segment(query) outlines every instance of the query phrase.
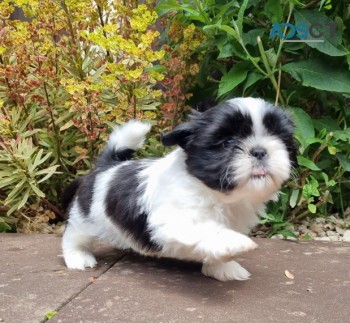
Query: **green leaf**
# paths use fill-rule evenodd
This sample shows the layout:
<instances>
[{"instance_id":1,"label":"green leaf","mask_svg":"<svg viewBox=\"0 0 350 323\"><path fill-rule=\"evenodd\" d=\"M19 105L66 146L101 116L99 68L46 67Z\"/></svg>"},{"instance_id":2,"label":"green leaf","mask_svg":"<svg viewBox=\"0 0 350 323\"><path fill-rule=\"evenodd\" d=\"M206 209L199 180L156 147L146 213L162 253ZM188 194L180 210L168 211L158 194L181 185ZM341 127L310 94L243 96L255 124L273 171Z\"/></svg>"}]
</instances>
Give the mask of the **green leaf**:
<instances>
[{"instance_id":1,"label":"green leaf","mask_svg":"<svg viewBox=\"0 0 350 323\"><path fill-rule=\"evenodd\" d=\"M299 189L297 190L293 190L290 198L289 203L290 207L293 208L296 206L298 199L300 191Z\"/></svg>"},{"instance_id":2,"label":"green leaf","mask_svg":"<svg viewBox=\"0 0 350 323\"><path fill-rule=\"evenodd\" d=\"M30 188L27 188L23 194L21 201L17 204L17 209L20 209L26 204L29 197L31 191Z\"/></svg>"},{"instance_id":3,"label":"green leaf","mask_svg":"<svg viewBox=\"0 0 350 323\"><path fill-rule=\"evenodd\" d=\"M275 231L274 234L280 234L284 236L285 237L286 237L298 238L294 233L288 230L277 230L279 231Z\"/></svg>"},{"instance_id":4,"label":"green leaf","mask_svg":"<svg viewBox=\"0 0 350 323\"><path fill-rule=\"evenodd\" d=\"M219 25L218 28L224 31L228 34L232 36L238 40L239 38L235 30L231 27L227 25Z\"/></svg>"},{"instance_id":5,"label":"green leaf","mask_svg":"<svg viewBox=\"0 0 350 323\"><path fill-rule=\"evenodd\" d=\"M343 154L336 154L336 156L338 160L341 165L346 171L350 172L350 161L349 157Z\"/></svg>"},{"instance_id":6,"label":"green leaf","mask_svg":"<svg viewBox=\"0 0 350 323\"><path fill-rule=\"evenodd\" d=\"M140 108L140 110L145 111L153 111L157 110L157 107L162 103L158 102L151 102L153 103L142 105Z\"/></svg>"},{"instance_id":7,"label":"green leaf","mask_svg":"<svg viewBox=\"0 0 350 323\"><path fill-rule=\"evenodd\" d=\"M304 234L303 233L302 240L308 240L306 241L313 240L313 237L308 233Z\"/></svg>"},{"instance_id":8,"label":"green leaf","mask_svg":"<svg viewBox=\"0 0 350 323\"><path fill-rule=\"evenodd\" d=\"M318 171L322 170L312 161L302 156L297 156L298 165L303 166L311 170Z\"/></svg>"},{"instance_id":9,"label":"green leaf","mask_svg":"<svg viewBox=\"0 0 350 323\"><path fill-rule=\"evenodd\" d=\"M183 11L191 15L189 19L196 20L200 21L204 23L205 23L208 17L204 16L202 16L200 12L195 9L192 5L184 3L179 4L178 1L174 0L164 0L159 2L159 3L156 7L158 14L162 15L170 11L176 10L177 11Z\"/></svg>"},{"instance_id":10,"label":"green leaf","mask_svg":"<svg viewBox=\"0 0 350 323\"><path fill-rule=\"evenodd\" d=\"M328 173L322 172L321 174L326 184L327 185L328 185L329 179L328 175L326 174Z\"/></svg>"},{"instance_id":11,"label":"green leaf","mask_svg":"<svg viewBox=\"0 0 350 323\"><path fill-rule=\"evenodd\" d=\"M337 130L340 130L337 120L330 117L324 117L319 119L313 120L314 125L317 130L321 131L322 129L326 129L328 133L329 132L333 132Z\"/></svg>"},{"instance_id":12,"label":"green leaf","mask_svg":"<svg viewBox=\"0 0 350 323\"><path fill-rule=\"evenodd\" d=\"M337 151L337 148L334 146L328 146L327 148L330 155L335 155Z\"/></svg>"},{"instance_id":13,"label":"green leaf","mask_svg":"<svg viewBox=\"0 0 350 323\"><path fill-rule=\"evenodd\" d=\"M318 60L310 59L311 60L306 60L287 64L282 67L282 70L288 73L295 79L300 82L303 86L307 86L322 90L336 92L350 93L350 72L343 69L337 69L333 67L328 64Z\"/></svg>"},{"instance_id":14,"label":"green leaf","mask_svg":"<svg viewBox=\"0 0 350 323\"><path fill-rule=\"evenodd\" d=\"M289 2L300 6L300 7L304 7L306 5L297 0L289 0Z\"/></svg>"},{"instance_id":15,"label":"green leaf","mask_svg":"<svg viewBox=\"0 0 350 323\"><path fill-rule=\"evenodd\" d=\"M150 72L148 71L152 71L160 73L165 72L166 69L165 66L161 65L153 65L153 66L145 68L145 71Z\"/></svg>"},{"instance_id":16,"label":"green leaf","mask_svg":"<svg viewBox=\"0 0 350 323\"><path fill-rule=\"evenodd\" d=\"M26 182L26 178L24 178L19 181L7 196L6 201L10 202L11 201L15 199L16 197L17 196L22 193L23 188Z\"/></svg>"},{"instance_id":17,"label":"green leaf","mask_svg":"<svg viewBox=\"0 0 350 323\"><path fill-rule=\"evenodd\" d=\"M275 220L275 216L271 214L265 213L261 216L261 220L259 222L260 224L264 224L268 223L276 221Z\"/></svg>"},{"instance_id":18,"label":"green leaf","mask_svg":"<svg viewBox=\"0 0 350 323\"><path fill-rule=\"evenodd\" d=\"M44 174L46 174L45 176L38 181L36 182L39 183L43 182L45 181L53 175L56 171L59 166L60 165L56 165L49 167L45 169L39 171L35 174L36 176Z\"/></svg>"},{"instance_id":19,"label":"green leaf","mask_svg":"<svg viewBox=\"0 0 350 323\"><path fill-rule=\"evenodd\" d=\"M18 178L16 177L11 177L9 176L4 178L0 178L0 188L3 188L17 182L18 180Z\"/></svg>"},{"instance_id":20,"label":"green leaf","mask_svg":"<svg viewBox=\"0 0 350 323\"><path fill-rule=\"evenodd\" d=\"M232 57L233 55L233 47L231 42L226 42L225 44L221 45L218 44L219 54L217 58L219 59L222 58Z\"/></svg>"},{"instance_id":21,"label":"green leaf","mask_svg":"<svg viewBox=\"0 0 350 323\"><path fill-rule=\"evenodd\" d=\"M158 11L161 11L162 13L163 14L169 11L175 10L179 10L181 9L181 5L175 0L161 0L156 7L157 12Z\"/></svg>"},{"instance_id":22,"label":"green leaf","mask_svg":"<svg viewBox=\"0 0 350 323\"><path fill-rule=\"evenodd\" d=\"M30 171L32 171L38 167L38 166L42 164L50 157L52 153L50 152L48 152L42 159L41 157L43 153L43 149L40 149L37 154L33 163L32 167L29 168Z\"/></svg>"},{"instance_id":23,"label":"green leaf","mask_svg":"<svg viewBox=\"0 0 350 323\"><path fill-rule=\"evenodd\" d=\"M336 184L335 180L331 179L330 181L329 178L327 174L327 173L322 172L321 174L324 179L325 182L327 187L331 187L335 185L336 185Z\"/></svg>"},{"instance_id":24,"label":"green leaf","mask_svg":"<svg viewBox=\"0 0 350 323\"><path fill-rule=\"evenodd\" d=\"M338 140L350 142L350 128L348 128L344 130L340 130L334 131L333 136Z\"/></svg>"},{"instance_id":25,"label":"green leaf","mask_svg":"<svg viewBox=\"0 0 350 323\"><path fill-rule=\"evenodd\" d=\"M341 44L342 40L341 33L337 27L335 31L330 31L331 26L335 28L337 26L332 19L327 16L322 12L303 9L294 11L295 23L297 24L301 23L306 24L311 27L313 32L318 35L323 35L318 38L312 38L309 33L308 39L314 39L323 40L323 42L307 42L307 45L320 51L330 56L342 56L350 54Z\"/></svg>"},{"instance_id":26,"label":"green leaf","mask_svg":"<svg viewBox=\"0 0 350 323\"><path fill-rule=\"evenodd\" d=\"M274 48L272 48L266 51L265 52L266 57L270 66L275 66L277 62L278 58L276 52Z\"/></svg>"},{"instance_id":27,"label":"green leaf","mask_svg":"<svg viewBox=\"0 0 350 323\"><path fill-rule=\"evenodd\" d=\"M310 182L311 188L311 194L314 196L320 196L320 194L318 190L319 184L317 180L313 178Z\"/></svg>"},{"instance_id":28,"label":"green leaf","mask_svg":"<svg viewBox=\"0 0 350 323\"><path fill-rule=\"evenodd\" d=\"M40 189L30 182L31 189L35 192L34 193L40 197L45 197L45 193L40 190Z\"/></svg>"},{"instance_id":29,"label":"green leaf","mask_svg":"<svg viewBox=\"0 0 350 323\"><path fill-rule=\"evenodd\" d=\"M217 32L217 30L222 31L238 40L239 40L239 37L236 31L231 27L227 25L222 25L218 23L217 24L207 25L203 27L203 31L208 34L210 35L214 32Z\"/></svg>"},{"instance_id":30,"label":"green leaf","mask_svg":"<svg viewBox=\"0 0 350 323\"><path fill-rule=\"evenodd\" d=\"M0 232L4 232L12 230L11 229L11 228L8 224L4 222L0 222Z\"/></svg>"},{"instance_id":31,"label":"green leaf","mask_svg":"<svg viewBox=\"0 0 350 323\"><path fill-rule=\"evenodd\" d=\"M332 187L336 185L336 181L332 179L332 180L329 181L328 184L329 187ZM328 196L331 197L331 195Z\"/></svg>"},{"instance_id":32,"label":"green leaf","mask_svg":"<svg viewBox=\"0 0 350 323\"><path fill-rule=\"evenodd\" d=\"M278 23L282 22L283 18L283 11L280 0L268 0L266 4L265 5L263 13L269 18L272 23Z\"/></svg>"},{"instance_id":33,"label":"green leaf","mask_svg":"<svg viewBox=\"0 0 350 323\"><path fill-rule=\"evenodd\" d=\"M219 97L234 89L237 86L243 82L246 78L248 70L247 71L247 66L246 62L241 62L233 66L229 72L222 76L219 86L218 93L217 97L218 96Z\"/></svg>"},{"instance_id":34,"label":"green leaf","mask_svg":"<svg viewBox=\"0 0 350 323\"><path fill-rule=\"evenodd\" d=\"M244 96L245 94L245 92L253 85L260 80L264 78L264 75L261 74L257 72L249 72L248 75L244 84L243 93Z\"/></svg>"},{"instance_id":35,"label":"green leaf","mask_svg":"<svg viewBox=\"0 0 350 323\"><path fill-rule=\"evenodd\" d=\"M106 63L105 65L103 65L95 71L94 72L92 78L92 82L96 82L100 77L105 70L107 65Z\"/></svg>"},{"instance_id":36,"label":"green leaf","mask_svg":"<svg viewBox=\"0 0 350 323\"><path fill-rule=\"evenodd\" d=\"M49 311L51 312L47 312L45 315L47 319L50 319L55 316L58 312L56 311Z\"/></svg>"},{"instance_id":37,"label":"green leaf","mask_svg":"<svg viewBox=\"0 0 350 323\"><path fill-rule=\"evenodd\" d=\"M244 14L248 4L249 0L244 0L239 10L237 17L237 25L240 35L244 34L243 33L243 20Z\"/></svg>"},{"instance_id":38,"label":"green leaf","mask_svg":"<svg viewBox=\"0 0 350 323\"><path fill-rule=\"evenodd\" d=\"M332 3L331 5L332 0L322 0L320 1L319 10L323 9L321 8L324 7L324 9L328 10L332 9Z\"/></svg>"},{"instance_id":39,"label":"green leaf","mask_svg":"<svg viewBox=\"0 0 350 323\"><path fill-rule=\"evenodd\" d=\"M317 209L316 205L312 204L308 204L308 211L309 209L310 213L315 214L317 210Z\"/></svg>"},{"instance_id":40,"label":"green leaf","mask_svg":"<svg viewBox=\"0 0 350 323\"><path fill-rule=\"evenodd\" d=\"M310 116L303 110L299 108L294 108L292 110L296 127L295 135L301 145L300 150L302 154L309 145L308 140L310 138L314 138L315 134L314 128L313 126L313 122Z\"/></svg>"},{"instance_id":41,"label":"green leaf","mask_svg":"<svg viewBox=\"0 0 350 323\"><path fill-rule=\"evenodd\" d=\"M260 28L258 29L253 29L242 35L244 45L248 45L256 46L257 44L257 38L258 36L263 37L263 36L266 31L266 29Z\"/></svg>"},{"instance_id":42,"label":"green leaf","mask_svg":"<svg viewBox=\"0 0 350 323\"><path fill-rule=\"evenodd\" d=\"M60 131L62 131L66 130L74 125L74 124L73 120L69 120L67 123L60 127Z\"/></svg>"}]
</instances>

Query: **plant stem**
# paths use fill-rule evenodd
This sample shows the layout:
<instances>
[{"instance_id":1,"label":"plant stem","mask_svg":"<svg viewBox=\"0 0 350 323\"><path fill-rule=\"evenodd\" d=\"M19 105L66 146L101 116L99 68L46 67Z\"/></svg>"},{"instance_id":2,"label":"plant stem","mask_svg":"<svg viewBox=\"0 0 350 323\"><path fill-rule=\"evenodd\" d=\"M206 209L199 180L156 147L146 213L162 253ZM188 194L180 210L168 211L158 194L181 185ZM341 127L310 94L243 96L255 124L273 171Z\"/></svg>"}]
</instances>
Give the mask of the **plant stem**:
<instances>
[{"instance_id":1,"label":"plant stem","mask_svg":"<svg viewBox=\"0 0 350 323\"><path fill-rule=\"evenodd\" d=\"M284 42L284 37L286 35L287 31L287 27L285 27L283 33L283 37L281 38L280 39L279 46L276 55L277 58L276 61L272 67L272 70L275 72L277 64L277 63L279 59ZM287 18L287 22L285 23L289 23L294 8L294 4L290 2L289 5L290 5L289 10L288 16Z\"/></svg>"},{"instance_id":2,"label":"plant stem","mask_svg":"<svg viewBox=\"0 0 350 323\"><path fill-rule=\"evenodd\" d=\"M279 105L278 104L280 94L281 78L281 73L282 75L281 71L280 66L281 68L281 62L279 66L278 77L278 86L276 96L275 102L275 106Z\"/></svg>"},{"instance_id":3,"label":"plant stem","mask_svg":"<svg viewBox=\"0 0 350 323\"><path fill-rule=\"evenodd\" d=\"M329 191L327 190L322 196L316 204L315 204L317 208L326 202L327 202L328 194L329 196ZM303 218L309 214L310 214L310 212L307 208L307 210L303 212L297 216L291 221L294 222L295 222Z\"/></svg>"},{"instance_id":4,"label":"plant stem","mask_svg":"<svg viewBox=\"0 0 350 323\"><path fill-rule=\"evenodd\" d=\"M272 84L276 91L276 93L279 93L279 87L276 80L274 76L274 72L275 71L271 70L270 64L266 56L266 55L260 36L257 37L257 42L260 54L264 65L267 72L267 76L268 76ZM283 97L281 95L280 97L282 104L285 104L285 101Z\"/></svg>"},{"instance_id":5,"label":"plant stem","mask_svg":"<svg viewBox=\"0 0 350 323\"><path fill-rule=\"evenodd\" d=\"M85 79L84 78L84 74L82 68L82 58L80 54L80 44L75 35L73 26L72 22L72 18L69 9L66 4L64 0L63 2L62 0L61 5L65 13L67 18L67 22L70 36L71 36L73 45L76 52L75 51L75 56L77 71L81 80Z\"/></svg>"},{"instance_id":6,"label":"plant stem","mask_svg":"<svg viewBox=\"0 0 350 323\"><path fill-rule=\"evenodd\" d=\"M236 40L238 41L245 52L247 54L248 58L251 62L256 68L258 70L265 76L267 76L267 72L262 69L255 61L253 57L252 57L244 44L244 43L237 25L235 21L233 20L232 22L235 30L237 34L237 36Z\"/></svg>"},{"instance_id":7,"label":"plant stem","mask_svg":"<svg viewBox=\"0 0 350 323\"><path fill-rule=\"evenodd\" d=\"M103 16L102 7L96 3L99 19L102 27L102 31L105 38L107 39L107 34L104 28L105 26L105 22L103 20ZM108 61L112 62L113 60L110 53L108 49L106 49L106 54Z\"/></svg>"},{"instance_id":8,"label":"plant stem","mask_svg":"<svg viewBox=\"0 0 350 323\"><path fill-rule=\"evenodd\" d=\"M206 24L211 24L210 18L209 20L208 17L203 8L202 5L201 1L197 0L195 0L196 5L201 15L204 19Z\"/></svg>"},{"instance_id":9,"label":"plant stem","mask_svg":"<svg viewBox=\"0 0 350 323\"><path fill-rule=\"evenodd\" d=\"M43 204L44 204L60 218L60 219L65 220L66 218L62 212L54 205L50 202L44 198L40 198L41 202L43 202Z\"/></svg>"},{"instance_id":10,"label":"plant stem","mask_svg":"<svg viewBox=\"0 0 350 323\"><path fill-rule=\"evenodd\" d=\"M4 213L8 212L10 208L5 206L0 206L0 213Z\"/></svg>"},{"instance_id":11,"label":"plant stem","mask_svg":"<svg viewBox=\"0 0 350 323\"><path fill-rule=\"evenodd\" d=\"M48 106L48 111L50 115L51 120L54 132L55 141L57 145L57 157L59 161L62 168L67 172L69 172L69 171L65 164L62 160L61 143L62 143L60 135L60 131L55 121L55 119L53 113L53 107L50 101L46 83L45 80L43 84L44 86L44 90Z\"/></svg>"}]
</instances>

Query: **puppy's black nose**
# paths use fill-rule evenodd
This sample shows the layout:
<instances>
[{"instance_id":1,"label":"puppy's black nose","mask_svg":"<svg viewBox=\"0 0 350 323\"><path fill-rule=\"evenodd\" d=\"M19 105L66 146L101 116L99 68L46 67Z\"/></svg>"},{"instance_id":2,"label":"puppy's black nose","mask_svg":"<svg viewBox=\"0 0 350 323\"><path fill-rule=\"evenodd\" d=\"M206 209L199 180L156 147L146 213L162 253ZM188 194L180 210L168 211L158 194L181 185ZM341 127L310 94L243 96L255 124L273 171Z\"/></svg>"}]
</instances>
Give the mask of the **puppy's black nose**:
<instances>
[{"instance_id":1,"label":"puppy's black nose","mask_svg":"<svg viewBox=\"0 0 350 323\"><path fill-rule=\"evenodd\" d=\"M250 154L260 160L264 158L267 154L267 152L264 148L260 147L255 147L250 150Z\"/></svg>"}]
</instances>

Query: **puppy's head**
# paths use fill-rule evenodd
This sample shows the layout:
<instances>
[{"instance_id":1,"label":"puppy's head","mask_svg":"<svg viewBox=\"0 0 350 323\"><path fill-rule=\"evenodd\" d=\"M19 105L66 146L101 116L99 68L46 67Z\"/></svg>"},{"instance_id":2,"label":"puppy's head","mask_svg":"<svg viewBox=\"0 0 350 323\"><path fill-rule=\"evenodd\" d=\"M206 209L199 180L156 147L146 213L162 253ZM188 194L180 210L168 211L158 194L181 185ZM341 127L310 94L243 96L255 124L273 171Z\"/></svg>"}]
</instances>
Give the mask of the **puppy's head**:
<instances>
[{"instance_id":1,"label":"puppy's head","mask_svg":"<svg viewBox=\"0 0 350 323\"><path fill-rule=\"evenodd\" d=\"M186 161L188 172L200 180L210 188L224 192L228 192L240 187L260 191L266 190L273 191L278 190L284 181L288 179L291 169L296 159L296 149L293 137L294 126L288 114L283 110L268 103L261 99L249 98L235 98L202 113L196 113L191 116L189 121L178 126L171 132L163 135L163 144L167 146L178 145L184 150L187 156Z\"/></svg>"}]
</instances>

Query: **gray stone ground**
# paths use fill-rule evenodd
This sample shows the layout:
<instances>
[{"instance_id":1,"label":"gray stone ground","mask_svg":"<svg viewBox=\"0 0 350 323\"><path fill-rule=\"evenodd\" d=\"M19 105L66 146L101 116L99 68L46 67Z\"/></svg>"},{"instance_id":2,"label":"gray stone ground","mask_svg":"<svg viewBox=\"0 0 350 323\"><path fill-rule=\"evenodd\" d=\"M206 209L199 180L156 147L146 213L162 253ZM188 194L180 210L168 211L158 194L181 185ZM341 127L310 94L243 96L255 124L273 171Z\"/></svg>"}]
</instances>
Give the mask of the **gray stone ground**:
<instances>
[{"instance_id":1,"label":"gray stone ground","mask_svg":"<svg viewBox=\"0 0 350 323\"><path fill-rule=\"evenodd\" d=\"M99 246L96 251L98 255L100 266L96 269L83 272L67 270L64 265L60 248L60 237L55 235L0 234L1 251L0 274L0 322L46 322L45 314L54 310L58 312L49 322L164 322L298 322L350 322L350 243L340 242L298 242L262 239L256 239L260 247L256 250L239 257L240 263L252 273L252 278L244 282L233 281L224 283L202 276L199 265L180 262L172 260L158 260L122 253L105 246Z\"/></svg>"}]
</instances>

